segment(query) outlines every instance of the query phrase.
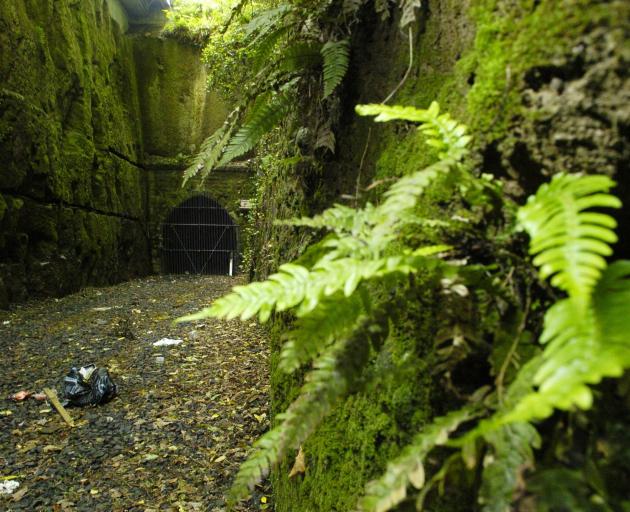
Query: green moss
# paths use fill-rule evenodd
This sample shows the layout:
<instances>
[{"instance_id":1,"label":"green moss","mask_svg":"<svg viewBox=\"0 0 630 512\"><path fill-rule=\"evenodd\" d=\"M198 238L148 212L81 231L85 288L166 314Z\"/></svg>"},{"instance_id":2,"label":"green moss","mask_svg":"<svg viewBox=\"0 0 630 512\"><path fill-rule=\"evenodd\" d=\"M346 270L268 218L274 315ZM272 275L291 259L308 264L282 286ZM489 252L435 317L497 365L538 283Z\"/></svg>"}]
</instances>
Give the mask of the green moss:
<instances>
[{"instance_id":1,"label":"green moss","mask_svg":"<svg viewBox=\"0 0 630 512\"><path fill-rule=\"evenodd\" d=\"M552 66L560 57L569 53L580 36L596 25L609 25L618 14L618 10L609 3L596 3L589 0L544 1L528 0L514 3L497 0L475 0L469 13L476 25L476 35L473 47L458 64L457 72L461 79L475 80L467 98L468 122L474 132L482 134L490 140L506 136L516 115L529 115L521 102L521 91L525 87L524 78L527 71L538 66Z\"/></svg>"},{"instance_id":2,"label":"green moss","mask_svg":"<svg viewBox=\"0 0 630 512\"><path fill-rule=\"evenodd\" d=\"M474 0L467 2L444 0L431 3L414 48L414 67L408 80L390 103L427 107L435 99L443 110L468 123L480 149L493 140L511 137L518 120L534 118L521 101L528 71L535 67L553 66L579 42L581 36L597 25L610 25L618 14L618 2L531 0ZM367 480L376 476L417 430L430 420L443 393L430 378L435 325L427 318L436 299L429 290L426 297L407 303L405 316L389 338L383 355L373 360L365 375L365 389L343 401L303 446L307 459L307 473L291 481L286 477L293 461L289 460L273 474L278 512L352 511ZM354 119L338 138L340 156L327 173L321 196L338 201L339 193L353 193L356 170L366 149L361 183L378 185L360 199L377 201L392 179L419 170L436 158L413 127L398 123L370 125L372 132L368 146L366 121ZM409 60L406 45L392 41L399 36L379 27L366 48L357 43L355 54L360 102L371 102L382 98L397 85ZM420 215L435 218L457 212L458 205L438 186L423 197ZM299 380L272 372L274 412L282 410L295 395ZM474 495L461 488L436 501L432 510L472 510ZM285 177L274 173L265 186L267 207L280 211L286 192L275 186L276 179L286 182ZM415 234L422 241L440 241L440 233L427 231ZM270 252L271 263L264 261L266 269L284 260L280 251ZM285 233L284 245L299 247L297 235ZM278 325L273 350L277 353L284 325ZM272 242L276 232L269 228L265 234ZM419 313L419 304L428 309ZM425 280L415 284L421 289Z\"/></svg>"},{"instance_id":3,"label":"green moss","mask_svg":"<svg viewBox=\"0 0 630 512\"><path fill-rule=\"evenodd\" d=\"M208 94L206 87L207 78L205 69L200 63L201 56L199 48L170 39L163 39L147 37L139 37L134 39L135 60L138 67L138 83L142 112L144 142L146 151L150 154L166 157L173 157L179 154L186 155L194 154L198 145L210 134L221 125L227 114L226 108L216 95Z\"/></svg>"}]
</instances>

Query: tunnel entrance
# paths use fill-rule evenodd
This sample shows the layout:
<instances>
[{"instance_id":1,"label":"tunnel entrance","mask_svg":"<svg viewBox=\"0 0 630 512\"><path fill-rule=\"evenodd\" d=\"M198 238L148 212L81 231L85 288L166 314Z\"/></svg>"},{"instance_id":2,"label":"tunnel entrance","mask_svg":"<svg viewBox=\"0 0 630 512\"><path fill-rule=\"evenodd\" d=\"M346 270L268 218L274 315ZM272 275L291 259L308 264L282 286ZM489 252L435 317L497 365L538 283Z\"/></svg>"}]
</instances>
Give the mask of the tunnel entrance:
<instances>
[{"instance_id":1,"label":"tunnel entrance","mask_svg":"<svg viewBox=\"0 0 630 512\"><path fill-rule=\"evenodd\" d=\"M162 272L178 274L183 273L232 275L236 272L238 256L238 227L226 209L208 195L196 195L184 201L171 212L162 226L162 239L161 260Z\"/></svg>"}]
</instances>

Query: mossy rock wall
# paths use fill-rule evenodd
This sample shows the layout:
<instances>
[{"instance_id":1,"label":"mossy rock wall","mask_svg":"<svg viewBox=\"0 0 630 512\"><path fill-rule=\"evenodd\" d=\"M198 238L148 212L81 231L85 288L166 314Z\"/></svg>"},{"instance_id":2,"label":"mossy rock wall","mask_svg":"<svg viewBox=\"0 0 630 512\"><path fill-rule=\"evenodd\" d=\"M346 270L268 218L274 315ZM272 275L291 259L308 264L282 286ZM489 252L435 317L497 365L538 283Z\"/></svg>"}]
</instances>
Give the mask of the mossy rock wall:
<instances>
[{"instance_id":1,"label":"mossy rock wall","mask_svg":"<svg viewBox=\"0 0 630 512\"><path fill-rule=\"evenodd\" d=\"M64 294L86 285L110 283L152 272L152 243L159 231L159 221L152 221L150 200L162 201L165 208L176 206L168 201L180 187L177 178L166 184L153 177L152 159L154 154L173 162L180 172L201 141L222 121L225 109L205 88L206 76L198 49L172 40L161 40L154 32L126 34L127 22L125 12L118 0L27 0L0 3L0 307L36 295Z\"/></svg>"},{"instance_id":2,"label":"mossy rock wall","mask_svg":"<svg viewBox=\"0 0 630 512\"><path fill-rule=\"evenodd\" d=\"M559 171L605 173L615 177L620 184L617 192L628 206L630 142L629 63L630 4L622 1L548 0L437 0L425 2L413 38L413 65L409 77L391 103L427 107L434 99L447 111L468 124L475 137L474 153L479 168L505 180L507 193L522 200L552 174ZM439 300L429 279L420 277L414 288L422 291L406 299L402 318L389 335L384 353L365 370L363 390L340 403L304 445L306 473L289 480L288 476L293 460L288 460L273 474L276 512L322 512L355 510L356 502L367 481L383 472L387 459L395 456L414 434L435 415L445 411L443 384L430 377L436 358L434 343ZM402 37L395 18L383 24L367 9L353 43L351 69L344 93L345 111L337 137L337 157L324 163L323 175L317 187L317 201L306 195L293 213L313 213L356 192L357 178L362 200L377 200L391 179L424 167L431 157L416 130L401 123L377 124L354 115L354 104L380 102L401 80L409 63L408 42ZM299 382L285 377L274 367L272 377L274 414L282 411L295 396ZM458 495L457 486L449 486L446 495L435 502L429 510L468 511L478 509L471 494ZM294 254L304 241L292 230L268 227L267 240L282 239L295 250L276 251L276 255ZM281 211L288 198L269 184L265 197L265 211ZM622 238L616 254L628 257L628 207L619 214ZM275 366L285 325L279 319L272 328ZM279 263L280 256L273 263L259 262L262 276ZM476 368L467 367L465 381L474 384ZM362 154L366 153L360 177L356 174ZM416 510L412 502L398 510Z\"/></svg>"},{"instance_id":3,"label":"mossy rock wall","mask_svg":"<svg viewBox=\"0 0 630 512\"><path fill-rule=\"evenodd\" d=\"M200 62L200 52L199 48L175 39L152 37L136 34L134 38L134 51L137 70L142 119L144 149L147 155L164 157L196 154L199 145L204 139L221 125L227 114L226 109L214 92L206 93L207 83L207 76L205 68Z\"/></svg>"},{"instance_id":4,"label":"mossy rock wall","mask_svg":"<svg viewBox=\"0 0 630 512\"><path fill-rule=\"evenodd\" d=\"M0 218L0 302L22 300L29 294L63 294L86 284L102 284L146 272L148 256L143 224L145 207L143 189L145 178L141 169L135 164L141 152L141 129L137 122L139 109L131 43L124 37L117 23L112 20L104 2L53 1L3 2L0 6L0 191L5 208Z\"/></svg>"}]
</instances>

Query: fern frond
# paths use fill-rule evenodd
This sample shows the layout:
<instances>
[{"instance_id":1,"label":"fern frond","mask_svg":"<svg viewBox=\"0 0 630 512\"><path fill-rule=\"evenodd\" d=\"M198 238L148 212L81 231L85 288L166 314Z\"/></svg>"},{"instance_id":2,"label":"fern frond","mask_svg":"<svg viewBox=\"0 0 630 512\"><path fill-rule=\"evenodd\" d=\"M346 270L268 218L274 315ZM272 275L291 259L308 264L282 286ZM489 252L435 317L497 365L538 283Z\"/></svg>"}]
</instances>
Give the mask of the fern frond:
<instances>
[{"instance_id":1,"label":"fern frond","mask_svg":"<svg viewBox=\"0 0 630 512\"><path fill-rule=\"evenodd\" d=\"M313 311L297 320L293 329L285 335L286 340L281 349L279 367L284 372L291 373L315 357L335 340L347 337L354 329L360 317L365 310L361 299L356 293L347 298L340 293L319 303Z\"/></svg>"},{"instance_id":2,"label":"fern frond","mask_svg":"<svg viewBox=\"0 0 630 512\"><path fill-rule=\"evenodd\" d=\"M249 45L253 52L251 57L250 64L255 72L258 72L268 61L281 40L289 33L292 28L289 24L281 26L262 37L255 43Z\"/></svg>"},{"instance_id":3,"label":"fern frond","mask_svg":"<svg viewBox=\"0 0 630 512\"><path fill-rule=\"evenodd\" d=\"M408 274L433 264L427 257L450 250L449 246L439 245L421 248L406 256L395 256L371 260L361 260L353 258L346 258L330 261L321 259L310 271L304 267L294 264L286 264L281 266L278 273L271 275L267 281L250 283L246 286L236 286L231 293L215 301L210 307L192 315L180 318L178 322L192 321L208 317L231 319L238 317L245 320L258 314L260 322L266 322L274 309L280 311L297 308L296 314L301 317L314 310L322 299L342 290L345 296L350 296L361 282L395 273Z\"/></svg>"},{"instance_id":4,"label":"fern frond","mask_svg":"<svg viewBox=\"0 0 630 512\"><path fill-rule=\"evenodd\" d=\"M238 122L240 111L240 107L236 107L228 116L224 123L209 137L202 143L196 156L190 166L184 171L182 185L183 188L187 181L201 172L201 180L205 179L210 171L215 167Z\"/></svg>"},{"instance_id":5,"label":"fern frond","mask_svg":"<svg viewBox=\"0 0 630 512\"><path fill-rule=\"evenodd\" d=\"M628 319L630 292L630 262L620 261L607 268L595 288L591 305L585 308L582 302L574 299L563 299L550 308L545 317L545 327L540 341L548 345L543 354L543 363L533 379L539 390L528 394L507 417L505 421L523 421L546 418L556 409L569 409L574 406L586 409L590 408L593 398L589 385L598 384L604 377L620 377L630 366L630 345L627 334L630 323Z\"/></svg>"},{"instance_id":6,"label":"fern frond","mask_svg":"<svg viewBox=\"0 0 630 512\"><path fill-rule=\"evenodd\" d=\"M364 116L376 116L374 122L386 122L394 120L403 120L420 124L419 128L428 139L427 144L437 149L439 158L451 157L460 160L467 154L466 148L470 142L471 138L467 133L467 127L453 119L448 113L440 114L438 102L432 102L428 109L419 109L407 106L391 106L380 104L357 105L355 109L358 114Z\"/></svg>"},{"instance_id":7,"label":"fern frond","mask_svg":"<svg viewBox=\"0 0 630 512\"><path fill-rule=\"evenodd\" d=\"M439 105L434 101L428 109L417 109L413 107L391 106L380 104L357 105L356 112L361 116L375 116L375 122L384 122L394 120L402 120L420 123L419 129L427 138L427 144L437 149L440 160L434 164L422 170L401 178L384 194L385 201L375 209L373 216L375 227L373 237L385 243L395 236L396 230L415 206L419 197L429 185L441 176L447 175L459 168L461 161L468 152L467 147L471 139L467 134L466 126L455 121L447 114L440 114Z\"/></svg>"},{"instance_id":8,"label":"fern frond","mask_svg":"<svg viewBox=\"0 0 630 512\"><path fill-rule=\"evenodd\" d=\"M309 227L317 229L324 228L334 231L340 234L347 233L356 233L359 227L363 227L367 219L361 215L365 210L358 210L340 204L336 204L332 207L319 214L312 217L307 217L278 221L278 224L287 225ZM365 209L372 209L370 205Z\"/></svg>"},{"instance_id":9,"label":"fern frond","mask_svg":"<svg viewBox=\"0 0 630 512\"><path fill-rule=\"evenodd\" d=\"M320 64L322 60L321 50L323 46L319 43L311 41L312 42L298 42L283 50L278 63L278 66L281 71L290 72L300 71Z\"/></svg>"},{"instance_id":10,"label":"fern frond","mask_svg":"<svg viewBox=\"0 0 630 512\"><path fill-rule=\"evenodd\" d=\"M377 480L369 482L366 486L365 494L359 502L359 510L363 512L385 512L404 500L407 494L407 488L410 483L417 489L423 488L425 478L424 460L428 453L436 446L443 445L448 441L449 437L461 424L474 418L477 414L476 407L471 405L437 418L421 432L415 436L411 444L406 447L398 457L388 463L385 473Z\"/></svg>"},{"instance_id":11,"label":"fern frond","mask_svg":"<svg viewBox=\"0 0 630 512\"><path fill-rule=\"evenodd\" d=\"M622 205L617 198L607 193L616 184L607 176L586 176L559 174L553 177L550 183L542 185L536 194L518 211L518 221L531 237L530 253L535 256L533 263L540 268L540 274L543 279L551 277L551 284L574 296L587 297L592 291L606 265L605 257L613 254L610 245L618 239L613 230L617 224L613 218L605 214L589 211L592 208L603 207L618 208Z\"/></svg>"},{"instance_id":12,"label":"fern frond","mask_svg":"<svg viewBox=\"0 0 630 512\"><path fill-rule=\"evenodd\" d=\"M262 11L257 12L253 18L244 26L242 28L246 37L251 37L254 33L259 38L265 35L277 27L278 20L294 9L290 4L280 4L279 6Z\"/></svg>"},{"instance_id":13,"label":"fern frond","mask_svg":"<svg viewBox=\"0 0 630 512\"><path fill-rule=\"evenodd\" d=\"M593 296L593 307L596 312L597 328L601 336L611 348L615 347L626 351L630 349L630 342L627 335L630 331L630 260L621 260L613 263L607 267L596 287ZM622 357L620 361L626 359Z\"/></svg>"},{"instance_id":14,"label":"fern frond","mask_svg":"<svg viewBox=\"0 0 630 512\"><path fill-rule=\"evenodd\" d=\"M380 321L369 320L356 330L351 337L337 341L314 361L314 369L308 373L298 397L285 412L276 416L280 424L267 433L255 443L253 452L241 467L231 490L230 502L234 502L247 496L256 484L266 477L270 468L279 462L289 449L296 449L315 429L329 412L338 399L354 387L370 351L364 350L365 344L383 339L387 336L388 326L387 316L382 316Z\"/></svg>"},{"instance_id":15,"label":"fern frond","mask_svg":"<svg viewBox=\"0 0 630 512\"><path fill-rule=\"evenodd\" d=\"M534 457L533 448L540 448L540 437L536 429L530 423L514 423L490 432L484 437L493 450L484 458L484 467L482 483L478 500L482 507L483 512L504 512L510 510L516 492L523 482L522 473L533 466Z\"/></svg>"},{"instance_id":16,"label":"fern frond","mask_svg":"<svg viewBox=\"0 0 630 512\"><path fill-rule=\"evenodd\" d=\"M269 103L260 102L243 125L230 140L221 159L217 165L220 166L226 164L251 150L263 136L274 128L286 115L290 109L291 105L290 99L288 93L280 93L271 99Z\"/></svg>"},{"instance_id":17,"label":"fern frond","mask_svg":"<svg viewBox=\"0 0 630 512\"><path fill-rule=\"evenodd\" d=\"M323 60L324 91L323 96L324 99L329 96L342 81L348 69L350 53L350 46L348 40L336 41L338 42L327 41L321 49Z\"/></svg>"},{"instance_id":18,"label":"fern frond","mask_svg":"<svg viewBox=\"0 0 630 512\"><path fill-rule=\"evenodd\" d=\"M232 135L236 125L237 117L235 117L231 120L228 120L203 143L198 154L191 165L184 171L182 185L184 187L187 181L201 172L201 180L205 179L211 170L215 168L226 146Z\"/></svg>"},{"instance_id":19,"label":"fern frond","mask_svg":"<svg viewBox=\"0 0 630 512\"><path fill-rule=\"evenodd\" d=\"M314 363L314 370L308 373L298 398L293 402L285 412L276 416L280 424L261 437L253 446L253 452L241 466L231 490L232 502L245 497L252 491L254 486L267 476L270 468L278 463L288 450L297 448L316 427L327 414L337 398L345 394L348 384L343 373L337 367L337 353L344 349L345 340L334 345Z\"/></svg>"}]
</instances>

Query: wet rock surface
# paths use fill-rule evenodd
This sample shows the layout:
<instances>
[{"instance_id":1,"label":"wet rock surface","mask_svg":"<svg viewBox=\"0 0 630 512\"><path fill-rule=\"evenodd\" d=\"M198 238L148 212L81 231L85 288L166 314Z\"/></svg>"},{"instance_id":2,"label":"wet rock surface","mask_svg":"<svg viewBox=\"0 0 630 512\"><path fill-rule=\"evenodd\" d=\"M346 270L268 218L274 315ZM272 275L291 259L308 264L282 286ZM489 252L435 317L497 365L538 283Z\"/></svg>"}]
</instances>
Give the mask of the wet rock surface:
<instances>
[{"instance_id":1,"label":"wet rock surface","mask_svg":"<svg viewBox=\"0 0 630 512\"><path fill-rule=\"evenodd\" d=\"M68 297L31 303L0 314L0 478L13 477L21 483L16 493L0 496L0 510L118 511L197 510L224 511L227 490L252 441L268 428L268 349L262 330L254 323L203 321L174 325L172 319L198 310L239 283L237 279L222 276L188 277L161 276L139 280L108 288L88 289ZM118 397L103 406L68 409L77 427L71 429L48 403L30 399L14 403L6 398L21 389L39 392L45 387L54 387L61 396L62 380L71 367L91 364L107 367L118 387ZM248 511L269 508L267 489L258 489L251 501L240 506L237 510ZM162 338L180 339L184 342L175 346L153 346Z\"/></svg>"}]
</instances>

